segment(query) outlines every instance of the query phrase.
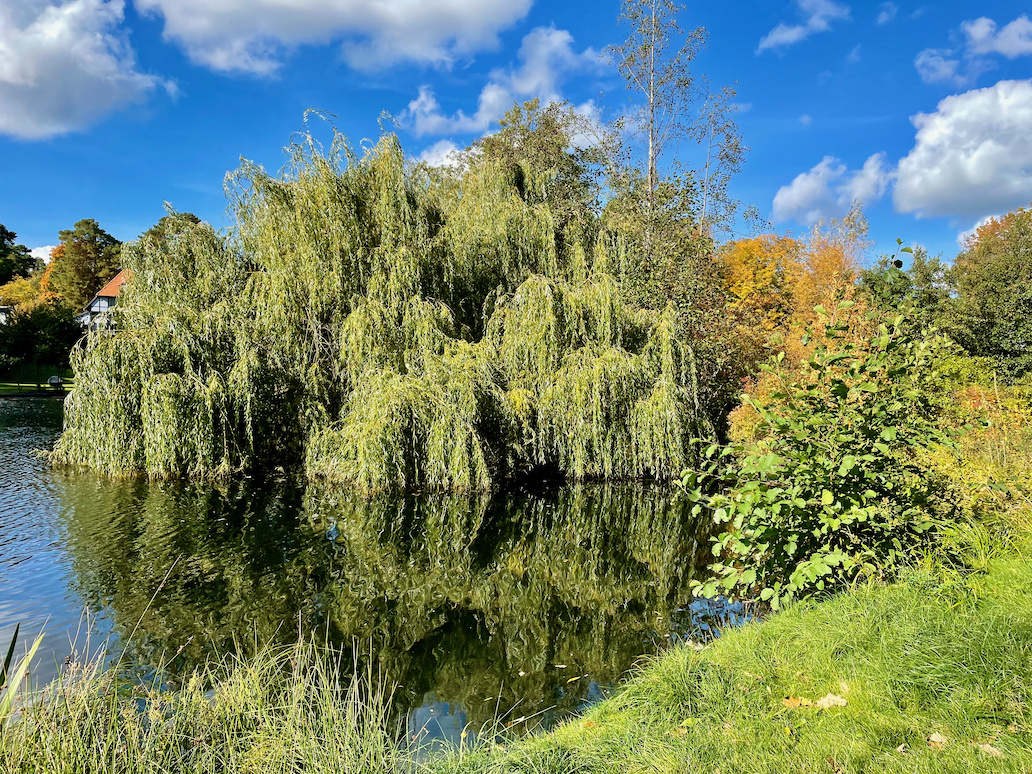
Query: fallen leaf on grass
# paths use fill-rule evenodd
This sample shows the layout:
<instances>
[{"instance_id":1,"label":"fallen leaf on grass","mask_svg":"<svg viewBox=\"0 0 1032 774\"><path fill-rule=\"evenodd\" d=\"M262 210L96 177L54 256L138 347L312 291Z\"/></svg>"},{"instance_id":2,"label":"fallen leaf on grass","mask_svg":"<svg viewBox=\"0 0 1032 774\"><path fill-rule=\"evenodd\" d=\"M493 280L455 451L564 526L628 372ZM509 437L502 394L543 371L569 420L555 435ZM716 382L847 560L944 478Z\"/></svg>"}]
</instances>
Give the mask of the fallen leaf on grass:
<instances>
[{"instance_id":1,"label":"fallen leaf on grass","mask_svg":"<svg viewBox=\"0 0 1032 774\"><path fill-rule=\"evenodd\" d=\"M940 750L945 748L949 742L947 738L937 732L934 732L928 738L928 746L935 750Z\"/></svg>"},{"instance_id":2,"label":"fallen leaf on grass","mask_svg":"<svg viewBox=\"0 0 1032 774\"><path fill-rule=\"evenodd\" d=\"M820 709L829 709L833 707L842 707L847 705L847 700L837 695L830 693L816 701L816 707Z\"/></svg>"},{"instance_id":3,"label":"fallen leaf on grass","mask_svg":"<svg viewBox=\"0 0 1032 774\"><path fill-rule=\"evenodd\" d=\"M904 744L900 744L897 748L895 748L897 752L901 753L905 753L907 749L905 742Z\"/></svg>"},{"instance_id":4,"label":"fallen leaf on grass","mask_svg":"<svg viewBox=\"0 0 1032 774\"><path fill-rule=\"evenodd\" d=\"M816 707L818 709L829 709L833 707L847 706L847 700L837 695L830 693L815 702L803 697L786 696L782 700L783 705L791 709Z\"/></svg>"},{"instance_id":5,"label":"fallen leaf on grass","mask_svg":"<svg viewBox=\"0 0 1032 774\"><path fill-rule=\"evenodd\" d=\"M978 747L981 751L993 757L1003 757L1003 753L999 749L988 743L980 744L979 743Z\"/></svg>"},{"instance_id":6,"label":"fallen leaf on grass","mask_svg":"<svg viewBox=\"0 0 1032 774\"><path fill-rule=\"evenodd\" d=\"M683 727L677 727L667 732L667 735L676 738L684 738L687 734L687 728Z\"/></svg>"},{"instance_id":7,"label":"fallen leaf on grass","mask_svg":"<svg viewBox=\"0 0 1032 774\"><path fill-rule=\"evenodd\" d=\"M582 728L592 728L598 726L597 722L593 721L586 721L582 723Z\"/></svg>"}]
</instances>

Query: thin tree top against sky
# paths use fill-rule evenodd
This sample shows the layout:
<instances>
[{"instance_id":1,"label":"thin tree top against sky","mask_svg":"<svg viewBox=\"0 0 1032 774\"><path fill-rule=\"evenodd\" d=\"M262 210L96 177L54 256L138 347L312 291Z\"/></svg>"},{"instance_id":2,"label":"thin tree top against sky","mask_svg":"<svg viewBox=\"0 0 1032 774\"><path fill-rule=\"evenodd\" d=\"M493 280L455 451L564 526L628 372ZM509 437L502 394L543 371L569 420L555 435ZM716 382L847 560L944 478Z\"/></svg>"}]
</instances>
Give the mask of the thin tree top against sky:
<instances>
[{"instance_id":1,"label":"thin tree top against sky","mask_svg":"<svg viewBox=\"0 0 1032 774\"><path fill-rule=\"evenodd\" d=\"M284 161L281 149L310 106L334 113L338 127L356 141L376 136L382 110L397 116L404 148L415 156L437 161L492 129L514 101L567 99L583 111L628 115L630 94L603 51L624 41L618 0L553 4L528 0L426 0L399 13L400 0L311 0L287 5L269 0L10 0L0 7L0 49L6 52L0 79L0 221L34 249L57 243L57 232L89 217L121 240L134 238L164 215L163 201L222 227L228 224L221 181L242 155L276 170ZM778 229L803 233L814 219L845 214L854 198L864 202L877 252L890 251L898 236L953 258L959 236L986 218L1032 202L1032 25L1026 3L996 0L973 6L965 1L853 3L842 0L753 1L734 4L691 4L677 19L682 30L706 27L709 41L692 64L693 76L706 75L716 89L736 81L742 142L752 148L741 173L730 182L729 195L757 208ZM705 151L684 141L668 152L690 169L703 166Z\"/></svg>"}]
</instances>

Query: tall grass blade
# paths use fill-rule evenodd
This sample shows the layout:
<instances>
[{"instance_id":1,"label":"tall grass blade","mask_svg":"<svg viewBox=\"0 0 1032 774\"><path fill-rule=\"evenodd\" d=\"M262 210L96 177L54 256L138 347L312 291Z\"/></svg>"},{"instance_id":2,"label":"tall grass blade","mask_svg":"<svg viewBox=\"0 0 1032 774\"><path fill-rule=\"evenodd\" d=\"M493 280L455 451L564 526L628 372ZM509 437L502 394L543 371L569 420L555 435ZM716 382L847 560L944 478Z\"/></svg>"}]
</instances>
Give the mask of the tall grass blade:
<instances>
[{"instance_id":1,"label":"tall grass blade","mask_svg":"<svg viewBox=\"0 0 1032 774\"><path fill-rule=\"evenodd\" d=\"M10 713L14 698L20 684L27 674L31 660L33 659L43 639L42 632L36 639L26 655L17 665L14 670L13 675L7 686L6 691L0 701L0 722L4 722Z\"/></svg>"},{"instance_id":2,"label":"tall grass blade","mask_svg":"<svg viewBox=\"0 0 1032 774\"><path fill-rule=\"evenodd\" d=\"M20 629L20 622L16 627L0 672L0 690L6 685L8 672L12 661Z\"/></svg>"}]
</instances>

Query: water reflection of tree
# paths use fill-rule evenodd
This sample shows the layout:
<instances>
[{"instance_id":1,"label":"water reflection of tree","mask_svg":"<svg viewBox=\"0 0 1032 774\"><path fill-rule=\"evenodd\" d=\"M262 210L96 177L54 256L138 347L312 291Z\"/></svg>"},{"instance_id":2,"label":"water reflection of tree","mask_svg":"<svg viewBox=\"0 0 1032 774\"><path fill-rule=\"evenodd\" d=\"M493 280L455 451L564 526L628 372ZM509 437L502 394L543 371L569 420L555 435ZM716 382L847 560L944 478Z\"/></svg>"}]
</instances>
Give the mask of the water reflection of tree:
<instances>
[{"instance_id":1,"label":"water reflection of tree","mask_svg":"<svg viewBox=\"0 0 1032 774\"><path fill-rule=\"evenodd\" d=\"M108 609L122 634L137 628L131 652L145 665L181 650L176 666L188 666L214 651L250 650L254 643L294 638L300 629L374 654L386 678L399 684L399 700L417 706L426 694L466 705L475 723L518 703L518 714L528 714L553 704L572 705L587 691L589 681L614 682L640 654L654 649L656 637L666 629L672 609L683 601L702 541L683 503L666 490L636 487L575 487L540 496L451 497L363 500L333 490L247 483L221 487L146 483L68 476L62 479L77 585L92 607Z\"/></svg>"}]
</instances>

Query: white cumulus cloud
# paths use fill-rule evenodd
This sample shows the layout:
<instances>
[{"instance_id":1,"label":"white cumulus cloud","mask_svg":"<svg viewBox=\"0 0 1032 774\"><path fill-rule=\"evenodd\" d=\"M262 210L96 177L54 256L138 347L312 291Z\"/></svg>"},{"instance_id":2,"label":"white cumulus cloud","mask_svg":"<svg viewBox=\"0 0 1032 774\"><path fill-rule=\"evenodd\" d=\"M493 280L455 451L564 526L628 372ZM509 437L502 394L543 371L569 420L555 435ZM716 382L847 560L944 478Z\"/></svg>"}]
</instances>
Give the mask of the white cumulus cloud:
<instances>
[{"instance_id":1,"label":"white cumulus cloud","mask_svg":"<svg viewBox=\"0 0 1032 774\"><path fill-rule=\"evenodd\" d=\"M599 66L599 56L591 47L579 53L574 50L572 35L567 31L549 27L541 27L533 30L525 36L517 55L518 63L516 67L506 70L495 70L480 93L476 111L470 114L460 110L450 115L444 112L430 86L421 86L417 97L410 102L401 116L401 120L410 126L417 136L429 135L482 133L509 110L517 100L539 98L543 105L562 100L560 89L563 81L572 74ZM582 111L591 111L589 105L578 108Z\"/></svg>"},{"instance_id":2,"label":"white cumulus cloud","mask_svg":"<svg viewBox=\"0 0 1032 774\"><path fill-rule=\"evenodd\" d=\"M832 156L826 156L809 171L799 174L791 183L780 188L773 201L773 215L776 221L794 220L808 226L819 220L842 215L847 212L854 201L859 200L865 204L872 204L884 195L895 174L884 153L878 153L869 157L860 170L850 170L844 162Z\"/></svg>"},{"instance_id":3,"label":"white cumulus cloud","mask_svg":"<svg viewBox=\"0 0 1032 774\"><path fill-rule=\"evenodd\" d=\"M30 249L30 253L33 257L43 261L43 263L49 263L51 252L57 246L51 245L47 245Z\"/></svg>"},{"instance_id":4,"label":"white cumulus cloud","mask_svg":"<svg viewBox=\"0 0 1032 774\"><path fill-rule=\"evenodd\" d=\"M933 113L919 113L911 119L917 129L915 146L899 164L894 197L896 210L926 217L949 216L977 219L991 213L1006 211L1032 201L1032 81L1001 81L994 86L970 91L942 99Z\"/></svg>"},{"instance_id":5,"label":"white cumulus cloud","mask_svg":"<svg viewBox=\"0 0 1032 774\"><path fill-rule=\"evenodd\" d=\"M969 51L974 54L984 54L997 53L1011 59L1032 54L1032 22L1027 15L1022 15L999 30L995 21L985 17L972 21L963 23L961 27L966 37Z\"/></svg>"},{"instance_id":6,"label":"white cumulus cloud","mask_svg":"<svg viewBox=\"0 0 1032 774\"><path fill-rule=\"evenodd\" d=\"M782 21L760 40L756 52L758 54L764 51L788 47L805 39L816 33L829 31L833 21L850 19L850 8L837 0L796 0L798 10L805 20L799 24L788 24Z\"/></svg>"},{"instance_id":7,"label":"white cumulus cloud","mask_svg":"<svg viewBox=\"0 0 1032 774\"><path fill-rule=\"evenodd\" d=\"M948 83L958 86L971 86L983 74L995 68L991 55L1001 55L1010 59L1032 55L1032 21L1025 14L1000 29L994 20L984 17L962 23L963 46L955 49L933 48L925 49L918 54L914 63L919 74L926 83Z\"/></svg>"},{"instance_id":8,"label":"white cumulus cloud","mask_svg":"<svg viewBox=\"0 0 1032 774\"><path fill-rule=\"evenodd\" d=\"M38 139L82 129L121 107L141 100L156 87L174 88L171 84L137 70L133 52L124 34L119 31L124 15L124 0L3 0L0 4L0 133L27 139Z\"/></svg>"},{"instance_id":9,"label":"white cumulus cloud","mask_svg":"<svg viewBox=\"0 0 1032 774\"><path fill-rule=\"evenodd\" d=\"M447 65L456 58L497 44L497 33L525 17L532 0L307 0L295 3L282 0L134 0L139 11L163 16L165 38L178 42L193 60L217 70L270 74L278 68L286 50L299 45L342 42L344 57L351 66L361 69L372 69L400 61Z\"/></svg>"},{"instance_id":10,"label":"white cumulus cloud","mask_svg":"<svg viewBox=\"0 0 1032 774\"><path fill-rule=\"evenodd\" d=\"M427 148L418 156L417 160L434 167L454 167L459 166L461 150L457 144L450 140L442 139Z\"/></svg>"}]
</instances>

